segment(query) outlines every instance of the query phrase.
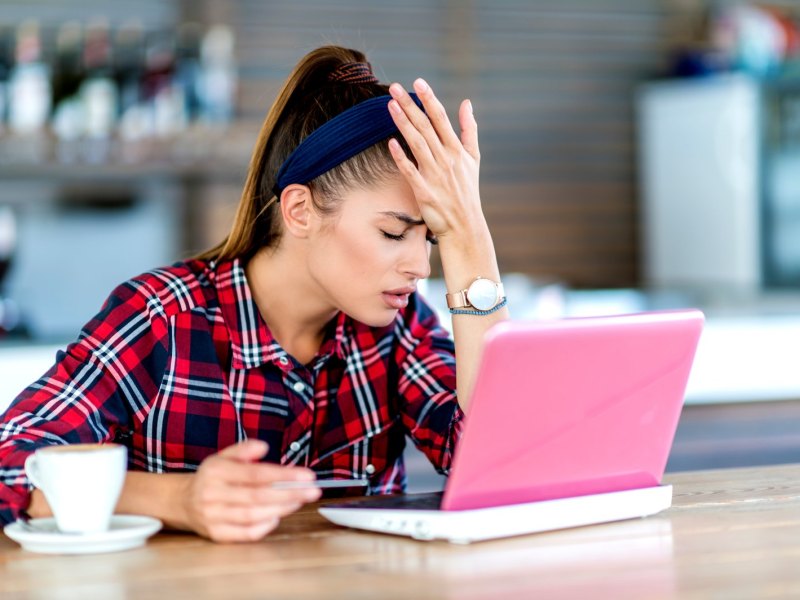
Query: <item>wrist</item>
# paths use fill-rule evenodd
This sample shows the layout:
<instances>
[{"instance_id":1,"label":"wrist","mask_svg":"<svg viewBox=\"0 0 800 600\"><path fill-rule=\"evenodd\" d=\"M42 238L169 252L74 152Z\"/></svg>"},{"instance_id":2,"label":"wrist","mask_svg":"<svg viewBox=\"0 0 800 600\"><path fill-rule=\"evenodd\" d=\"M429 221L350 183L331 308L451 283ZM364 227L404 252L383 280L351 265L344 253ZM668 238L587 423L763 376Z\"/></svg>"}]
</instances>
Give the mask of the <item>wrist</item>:
<instances>
[{"instance_id":1,"label":"wrist","mask_svg":"<svg viewBox=\"0 0 800 600\"><path fill-rule=\"evenodd\" d=\"M126 514L140 514L155 517L162 521L166 527L174 529L191 530L190 521L186 501L188 488L194 475L190 473L161 473L133 472L129 471L126 476L125 484L115 512Z\"/></svg>"},{"instance_id":2,"label":"wrist","mask_svg":"<svg viewBox=\"0 0 800 600\"><path fill-rule=\"evenodd\" d=\"M483 215L481 214L474 219L466 223L465 226L455 229L451 229L447 233L438 235L438 246L440 254L444 254L451 251L461 254L472 251L474 249L489 247L493 249L493 245L490 231Z\"/></svg>"},{"instance_id":3,"label":"wrist","mask_svg":"<svg viewBox=\"0 0 800 600\"><path fill-rule=\"evenodd\" d=\"M37 518L48 517L52 516L52 512L48 503L42 491L35 487L31 492L29 505L25 510L31 518Z\"/></svg>"},{"instance_id":4,"label":"wrist","mask_svg":"<svg viewBox=\"0 0 800 600\"><path fill-rule=\"evenodd\" d=\"M448 294L455 293L465 289L478 277L489 279L496 282L500 282L500 273L493 244L488 232L484 235L478 235L471 237L465 235L462 240L446 244L443 249L440 241L439 253Z\"/></svg>"},{"instance_id":5,"label":"wrist","mask_svg":"<svg viewBox=\"0 0 800 600\"><path fill-rule=\"evenodd\" d=\"M189 531L194 530L190 508L191 485L196 474L191 473L177 473L168 475L171 480L166 488L162 506L164 513L163 521L171 528Z\"/></svg>"}]
</instances>

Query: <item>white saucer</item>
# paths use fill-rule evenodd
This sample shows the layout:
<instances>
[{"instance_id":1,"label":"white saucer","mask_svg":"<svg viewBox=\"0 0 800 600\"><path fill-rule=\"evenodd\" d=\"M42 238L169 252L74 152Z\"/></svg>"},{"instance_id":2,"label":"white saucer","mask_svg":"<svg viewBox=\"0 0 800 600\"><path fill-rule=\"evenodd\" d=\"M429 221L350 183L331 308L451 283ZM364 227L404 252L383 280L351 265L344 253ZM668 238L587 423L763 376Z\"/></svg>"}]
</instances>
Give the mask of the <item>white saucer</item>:
<instances>
[{"instance_id":1,"label":"white saucer","mask_svg":"<svg viewBox=\"0 0 800 600\"><path fill-rule=\"evenodd\" d=\"M42 531L29 531L18 521L7 525L4 529L5 535L22 545L23 549L33 552L52 554L84 554L120 551L142 546L149 537L161 529L162 523L158 519L137 515L113 515L108 531L86 534L66 534L58 531L54 518L30 519L30 525Z\"/></svg>"}]
</instances>

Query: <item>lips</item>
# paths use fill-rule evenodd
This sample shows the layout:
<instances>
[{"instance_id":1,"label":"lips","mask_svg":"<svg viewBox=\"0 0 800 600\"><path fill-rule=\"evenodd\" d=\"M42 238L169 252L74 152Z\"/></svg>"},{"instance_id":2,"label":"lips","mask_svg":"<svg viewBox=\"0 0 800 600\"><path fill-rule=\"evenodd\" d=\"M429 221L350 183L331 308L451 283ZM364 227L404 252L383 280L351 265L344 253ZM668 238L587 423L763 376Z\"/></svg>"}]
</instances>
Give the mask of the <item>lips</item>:
<instances>
[{"instance_id":1,"label":"lips","mask_svg":"<svg viewBox=\"0 0 800 600\"><path fill-rule=\"evenodd\" d=\"M411 286L399 288L393 290L385 291L382 294L383 299L389 308L398 309L405 308L408 304L410 295L415 292L415 287Z\"/></svg>"},{"instance_id":2,"label":"lips","mask_svg":"<svg viewBox=\"0 0 800 600\"><path fill-rule=\"evenodd\" d=\"M407 287L397 288L398 289L384 291L385 294L400 295L408 295L413 294L417 289L413 286L405 286Z\"/></svg>"}]
</instances>

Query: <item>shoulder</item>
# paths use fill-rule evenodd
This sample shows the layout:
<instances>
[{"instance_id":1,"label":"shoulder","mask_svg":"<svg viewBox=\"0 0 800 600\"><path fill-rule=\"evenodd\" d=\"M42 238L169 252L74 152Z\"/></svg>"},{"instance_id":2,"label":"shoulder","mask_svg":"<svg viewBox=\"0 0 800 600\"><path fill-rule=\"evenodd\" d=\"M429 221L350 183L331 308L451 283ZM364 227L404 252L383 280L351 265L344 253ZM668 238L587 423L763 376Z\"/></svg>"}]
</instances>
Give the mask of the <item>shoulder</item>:
<instances>
[{"instance_id":1,"label":"shoulder","mask_svg":"<svg viewBox=\"0 0 800 600\"><path fill-rule=\"evenodd\" d=\"M201 306L207 306L209 302L209 290L213 288L213 264L200 260L188 260L150 270L124 282L114 289L107 303L114 305L124 304L141 309L145 309L153 316L157 315L168 319L179 313L188 311Z\"/></svg>"}]
</instances>

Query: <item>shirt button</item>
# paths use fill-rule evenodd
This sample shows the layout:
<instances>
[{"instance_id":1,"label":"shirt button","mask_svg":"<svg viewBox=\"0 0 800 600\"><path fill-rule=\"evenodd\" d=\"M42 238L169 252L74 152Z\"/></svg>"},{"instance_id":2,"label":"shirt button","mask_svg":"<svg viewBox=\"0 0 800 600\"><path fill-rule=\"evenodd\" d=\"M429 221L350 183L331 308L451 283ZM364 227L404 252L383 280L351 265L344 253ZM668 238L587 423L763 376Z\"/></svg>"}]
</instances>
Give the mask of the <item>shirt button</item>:
<instances>
[{"instance_id":1,"label":"shirt button","mask_svg":"<svg viewBox=\"0 0 800 600\"><path fill-rule=\"evenodd\" d=\"M371 475L375 473L375 466L372 464L367 464L365 468L365 472L369 475Z\"/></svg>"},{"instance_id":2,"label":"shirt button","mask_svg":"<svg viewBox=\"0 0 800 600\"><path fill-rule=\"evenodd\" d=\"M292 452L296 452L300 450L301 446L300 443L299 443L295 441L291 443L289 447Z\"/></svg>"},{"instance_id":3,"label":"shirt button","mask_svg":"<svg viewBox=\"0 0 800 600\"><path fill-rule=\"evenodd\" d=\"M281 356L279 359L280 364L285 366L289 364L289 359L285 356Z\"/></svg>"},{"instance_id":4,"label":"shirt button","mask_svg":"<svg viewBox=\"0 0 800 600\"><path fill-rule=\"evenodd\" d=\"M303 392L306 388L306 385L302 382L298 381L293 384L293 388L295 392L299 393Z\"/></svg>"}]
</instances>

